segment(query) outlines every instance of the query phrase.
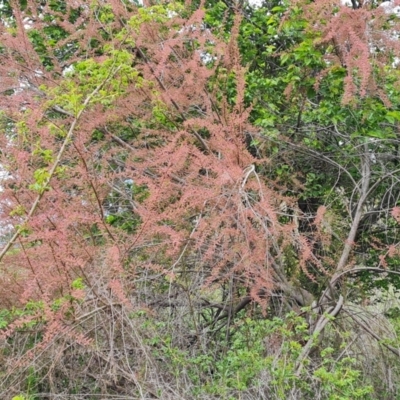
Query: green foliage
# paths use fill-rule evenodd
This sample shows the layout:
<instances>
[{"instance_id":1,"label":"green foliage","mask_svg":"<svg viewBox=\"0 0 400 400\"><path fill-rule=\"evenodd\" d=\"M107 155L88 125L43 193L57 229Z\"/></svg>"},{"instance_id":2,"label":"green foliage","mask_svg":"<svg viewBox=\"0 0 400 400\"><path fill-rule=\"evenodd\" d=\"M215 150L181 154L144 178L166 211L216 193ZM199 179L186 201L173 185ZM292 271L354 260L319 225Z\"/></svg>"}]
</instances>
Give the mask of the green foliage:
<instances>
[{"instance_id":1,"label":"green foliage","mask_svg":"<svg viewBox=\"0 0 400 400\"><path fill-rule=\"evenodd\" d=\"M44 305L42 301L29 301L25 306L21 308L3 309L0 310L0 329L5 329L12 323L17 319L26 318L27 322L22 325L21 329L27 329L32 328L36 326L43 321L42 314L44 309Z\"/></svg>"},{"instance_id":2,"label":"green foliage","mask_svg":"<svg viewBox=\"0 0 400 400\"><path fill-rule=\"evenodd\" d=\"M106 222L111 225L119 228L124 231L128 233L132 233L136 231L138 226L140 225L140 219L136 216L130 211L123 211L117 214L111 214L106 217Z\"/></svg>"},{"instance_id":3,"label":"green foliage","mask_svg":"<svg viewBox=\"0 0 400 400\"><path fill-rule=\"evenodd\" d=\"M340 360L332 369L332 359L329 359L329 353L333 353L333 348L327 348L321 353L322 359L322 366L314 372L314 376L320 381L327 398L330 400L336 400L367 399L371 397L367 396L372 393L373 389L372 385L362 386L360 384L360 379L361 371L354 369L355 359L347 357Z\"/></svg>"},{"instance_id":4,"label":"green foliage","mask_svg":"<svg viewBox=\"0 0 400 400\"><path fill-rule=\"evenodd\" d=\"M125 50L114 50L111 46L105 46L105 52L108 56L101 64L92 59L78 62L74 64L73 69L63 81L61 85L55 89L49 90L44 87L42 89L51 94L53 98L48 104L49 107L57 106L70 113L76 116L83 110L85 98L92 94L89 105L100 104L106 107L110 107L118 97L123 96L125 91L130 84L141 84L142 80L137 71L131 66L133 61L132 54Z\"/></svg>"},{"instance_id":5,"label":"green foliage","mask_svg":"<svg viewBox=\"0 0 400 400\"><path fill-rule=\"evenodd\" d=\"M49 182L50 175L49 171L45 168L40 168L34 171L34 177L35 183L30 185L29 188L34 191L39 192L37 193L41 194L45 191L49 190L48 184Z\"/></svg>"},{"instance_id":6,"label":"green foliage","mask_svg":"<svg viewBox=\"0 0 400 400\"><path fill-rule=\"evenodd\" d=\"M83 278L77 278L72 282L71 287L74 289L85 289L85 285L83 281Z\"/></svg>"},{"instance_id":7,"label":"green foliage","mask_svg":"<svg viewBox=\"0 0 400 400\"><path fill-rule=\"evenodd\" d=\"M151 346L153 355L167 365L169 370L177 379L182 377L182 370L191 381L193 389L192 396L197 399L207 395L218 396L223 399L236 399L242 391L259 390L263 385L272 398L286 400L292 393L296 393L297 398L308 398L317 392L320 399L339 399L343 400L362 399L369 399L372 392L372 385L367 385L363 382L361 370L355 359L348 357L338 357L337 351L330 347L316 349L319 355L319 364L314 365L312 359L304 360L305 370L301 375L296 375L296 361L302 350L302 343L308 339L308 326L304 318L292 313L283 318L263 319L254 320L248 317L236 320L228 341L223 333L217 341L213 340L204 348L185 350L174 345L174 334L169 332L168 324L162 321L157 322L145 312L131 314L131 318L142 320L142 326L149 335L146 343ZM344 340L340 347L345 348L347 344Z\"/></svg>"},{"instance_id":8,"label":"green foliage","mask_svg":"<svg viewBox=\"0 0 400 400\"><path fill-rule=\"evenodd\" d=\"M0 329L2 329L6 328L9 323L11 316L11 311L7 309L3 309L1 310L0 311Z\"/></svg>"}]
</instances>

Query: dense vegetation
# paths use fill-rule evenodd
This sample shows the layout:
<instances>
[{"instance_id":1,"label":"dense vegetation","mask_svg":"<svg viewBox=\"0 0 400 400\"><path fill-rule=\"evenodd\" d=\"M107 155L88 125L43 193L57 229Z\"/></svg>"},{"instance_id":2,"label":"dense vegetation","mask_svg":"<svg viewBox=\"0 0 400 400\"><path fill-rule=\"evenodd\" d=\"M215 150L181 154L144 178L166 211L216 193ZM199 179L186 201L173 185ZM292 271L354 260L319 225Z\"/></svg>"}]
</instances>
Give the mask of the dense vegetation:
<instances>
[{"instance_id":1,"label":"dense vegetation","mask_svg":"<svg viewBox=\"0 0 400 400\"><path fill-rule=\"evenodd\" d=\"M0 164L1 168L0 217L2 244L0 252L0 397L14 400L55 399L400 399L400 227L400 70L399 19L395 2L286 1L272 0L252 7L245 1L147 1L144 5L129 1L16 0L0 2Z\"/></svg>"}]
</instances>

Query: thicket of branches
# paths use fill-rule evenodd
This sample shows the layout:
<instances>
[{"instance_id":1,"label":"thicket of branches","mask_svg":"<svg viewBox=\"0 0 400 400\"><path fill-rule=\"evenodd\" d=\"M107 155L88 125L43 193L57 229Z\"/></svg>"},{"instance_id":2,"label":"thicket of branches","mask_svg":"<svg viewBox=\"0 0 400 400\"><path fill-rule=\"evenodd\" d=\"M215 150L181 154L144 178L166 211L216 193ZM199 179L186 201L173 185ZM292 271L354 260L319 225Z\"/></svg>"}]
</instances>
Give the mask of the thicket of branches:
<instances>
[{"instance_id":1,"label":"thicket of branches","mask_svg":"<svg viewBox=\"0 0 400 400\"><path fill-rule=\"evenodd\" d=\"M398 296L399 278L399 170L398 19L394 9L372 3L345 5L325 1L305 2L265 2L259 9L242 2L171 2L141 6L129 2L29 1L0 2L1 26L0 56L1 164L0 221L3 241L0 256L0 324L2 349L0 353L0 395L12 398L197 398L296 399L312 397L324 399L397 398L399 387Z\"/></svg>"}]
</instances>

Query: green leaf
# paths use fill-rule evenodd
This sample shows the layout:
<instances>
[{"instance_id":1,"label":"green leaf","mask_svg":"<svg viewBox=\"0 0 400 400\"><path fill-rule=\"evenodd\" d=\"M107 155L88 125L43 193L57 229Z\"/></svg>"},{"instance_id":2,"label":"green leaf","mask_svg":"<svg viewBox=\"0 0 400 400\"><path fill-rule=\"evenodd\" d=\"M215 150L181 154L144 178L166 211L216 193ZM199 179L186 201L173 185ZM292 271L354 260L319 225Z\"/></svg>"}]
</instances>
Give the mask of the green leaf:
<instances>
[{"instance_id":1,"label":"green leaf","mask_svg":"<svg viewBox=\"0 0 400 400\"><path fill-rule=\"evenodd\" d=\"M391 123L395 123L395 121L400 121L400 111L388 111L386 114L386 119Z\"/></svg>"}]
</instances>

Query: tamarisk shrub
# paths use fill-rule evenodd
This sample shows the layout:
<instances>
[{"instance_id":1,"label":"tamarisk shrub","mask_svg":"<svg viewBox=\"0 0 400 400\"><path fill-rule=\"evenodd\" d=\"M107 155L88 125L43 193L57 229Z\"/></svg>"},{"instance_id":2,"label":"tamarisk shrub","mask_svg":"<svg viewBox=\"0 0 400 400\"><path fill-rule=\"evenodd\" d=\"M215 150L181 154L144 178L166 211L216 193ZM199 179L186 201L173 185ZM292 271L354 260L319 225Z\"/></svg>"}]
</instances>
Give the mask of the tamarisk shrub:
<instances>
[{"instance_id":1,"label":"tamarisk shrub","mask_svg":"<svg viewBox=\"0 0 400 400\"><path fill-rule=\"evenodd\" d=\"M208 286L219 296L219 288L229 286L229 304L242 292L266 308L269 293L274 289L274 275L284 261L283 250L291 243L295 224L280 222L276 210L283 199L272 186L258 175L258 161L248 151L245 140L252 127L248 122L250 109L244 105L245 79L237 44L240 16L235 18L230 39L224 43L205 26L202 4L192 12L178 2L142 8L116 1L88 5L85 1L41 3L28 1L22 4L11 3L2 9L1 40L1 117L2 125L0 165L3 172L0 217L4 240L1 254L1 284L0 301L3 307L20 307L26 312L13 315L2 335L5 340L32 325L40 334L33 345L18 353L12 366L25 367L38 355L63 340L65 353L69 342L89 349L99 327L89 329L83 316L96 314L96 307L113 309L118 305L129 309L158 304L175 288L185 287L190 296ZM291 291L289 281L280 276L281 290ZM143 282L149 275L154 276L151 290ZM13 373L9 370L6 381L11 385ZM107 323L118 324L111 316Z\"/></svg>"}]
</instances>

